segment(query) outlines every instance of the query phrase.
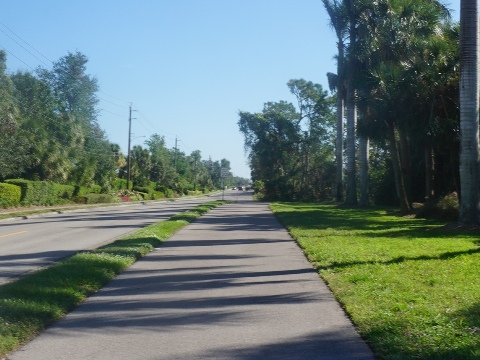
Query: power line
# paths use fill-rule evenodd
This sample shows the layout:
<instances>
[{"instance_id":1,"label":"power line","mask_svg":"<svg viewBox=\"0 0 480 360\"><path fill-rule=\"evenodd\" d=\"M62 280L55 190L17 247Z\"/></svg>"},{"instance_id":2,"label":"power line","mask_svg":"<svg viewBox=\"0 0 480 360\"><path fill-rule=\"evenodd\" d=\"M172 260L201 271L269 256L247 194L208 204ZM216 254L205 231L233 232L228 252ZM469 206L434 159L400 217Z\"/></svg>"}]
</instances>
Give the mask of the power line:
<instances>
[{"instance_id":1,"label":"power line","mask_svg":"<svg viewBox=\"0 0 480 360\"><path fill-rule=\"evenodd\" d=\"M14 54L8 50L2 45L0 43L0 46L2 49L3 50L14 57L19 61L21 62L28 67L34 71L35 69L18 57Z\"/></svg>"},{"instance_id":2,"label":"power line","mask_svg":"<svg viewBox=\"0 0 480 360\"><path fill-rule=\"evenodd\" d=\"M4 26L6 28L12 33L25 43L50 62L50 64L45 63L44 61L40 59L21 44L0 28L0 31L3 33L18 45L36 59L48 67L53 63L52 61L47 58L42 54L39 52L16 34L4 24L1 21L0 24Z\"/></svg>"}]
</instances>

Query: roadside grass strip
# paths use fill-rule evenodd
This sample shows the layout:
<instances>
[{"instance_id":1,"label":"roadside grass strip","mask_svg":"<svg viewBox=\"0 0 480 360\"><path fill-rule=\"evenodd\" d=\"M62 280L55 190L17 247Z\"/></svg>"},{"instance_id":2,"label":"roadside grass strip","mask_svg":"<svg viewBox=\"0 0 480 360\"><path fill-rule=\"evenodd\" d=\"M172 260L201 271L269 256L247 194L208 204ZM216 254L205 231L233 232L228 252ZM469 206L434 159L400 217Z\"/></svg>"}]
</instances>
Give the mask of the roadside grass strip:
<instances>
[{"instance_id":1,"label":"roadside grass strip","mask_svg":"<svg viewBox=\"0 0 480 360\"><path fill-rule=\"evenodd\" d=\"M333 205L275 203L271 205L272 210L302 248L351 318L361 335L369 344L379 359L452 359L471 360L480 358L480 233L476 231L447 230L441 223L389 215L386 210L340 208Z\"/></svg>"},{"instance_id":2,"label":"roadside grass strip","mask_svg":"<svg viewBox=\"0 0 480 360\"><path fill-rule=\"evenodd\" d=\"M213 208L228 202L226 201L213 201L198 206L190 210L173 216L167 220L153 224L110 244L92 251L82 252L19 280L0 287L0 357L5 355L33 337L77 306L90 295L98 290L116 276L179 230Z\"/></svg>"}]
</instances>

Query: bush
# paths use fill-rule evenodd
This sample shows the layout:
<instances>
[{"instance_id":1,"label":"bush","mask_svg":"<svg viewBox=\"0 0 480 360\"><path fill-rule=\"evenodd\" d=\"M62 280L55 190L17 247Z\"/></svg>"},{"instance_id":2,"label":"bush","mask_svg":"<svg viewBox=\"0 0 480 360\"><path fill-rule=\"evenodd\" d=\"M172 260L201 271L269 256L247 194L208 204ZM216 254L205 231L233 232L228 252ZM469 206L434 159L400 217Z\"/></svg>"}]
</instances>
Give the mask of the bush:
<instances>
[{"instance_id":1,"label":"bush","mask_svg":"<svg viewBox=\"0 0 480 360\"><path fill-rule=\"evenodd\" d=\"M128 180L124 179L117 178L114 183L113 186L113 190L119 190L126 189L127 187L127 181ZM132 188L132 184L130 184L130 189Z\"/></svg>"},{"instance_id":2,"label":"bush","mask_svg":"<svg viewBox=\"0 0 480 360\"><path fill-rule=\"evenodd\" d=\"M84 196L83 195L84 203L87 204L94 204L105 203L109 203L113 202L113 197L109 194L96 194L92 193Z\"/></svg>"},{"instance_id":3,"label":"bush","mask_svg":"<svg viewBox=\"0 0 480 360\"><path fill-rule=\"evenodd\" d=\"M14 207L20 204L18 203L20 202L15 202L11 200L0 198L0 208L9 208Z\"/></svg>"},{"instance_id":4,"label":"bush","mask_svg":"<svg viewBox=\"0 0 480 360\"><path fill-rule=\"evenodd\" d=\"M75 184L74 196L77 197L81 197L86 195L90 193L90 189L87 187L76 185Z\"/></svg>"},{"instance_id":5,"label":"bush","mask_svg":"<svg viewBox=\"0 0 480 360\"><path fill-rule=\"evenodd\" d=\"M57 197L61 199L67 199L71 200L73 198L75 191L75 186L71 185L52 184L54 185L56 196Z\"/></svg>"},{"instance_id":6,"label":"bush","mask_svg":"<svg viewBox=\"0 0 480 360\"><path fill-rule=\"evenodd\" d=\"M165 197L168 198L172 198L174 197L174 193L172 189L165 189L164 194L165 192Z\"/></svg>"},{"instance_id":7,"label":"bush","mask_svg":"<svg viewBox=\"0 0 480 360\"><path fill-rule=\"evenodd\" d=\"M76 185L75 186L74 196L84 196L88 194L100 194L102 189L100 185L94 185L91 187L87 187Z\"/></svg>"},{"instance_id":8,"label":"bush","mask_svg":"<svg viewBox=\"0 0 480 360\"><path fill-rule=\"evenodd\" d=\"M90 189L90 193L99 194L102 192L102 187L99 185L92 185L92 187Z\"/></svg>"},{"instance_id":9,"label":"bush","mask_svg":"<svg viewBox=\"0 0 480 360\"><path fill-rule=\"evenodd\" d=\"M133 190L137 192L142 193L143 198L146 200L151 200L153 199L154 189L149 187L145 187L136 186Z\"/></svg>"},{"instance_id":10,"label":"bush","mask_svg":"<svg viewBox=\"0 0 480 360\"><path fill-rule=\"evenodd\" d=\"M54 204L58 202L58 198L56 190L54 183L45 181L32 181L21 179L10 179L5 181L5 183L16 185L21 188L21 202L23 203L41 205L49 205Z\"/></svg>"},{"instance_id":11,"label":"bush","mask_svg":"<svg viewBox=\"0 0 480 360\"><path fill-rule=\"evenodd\" d=\"M153 200L157 200L160 199L165 198L165 193L156 191L154 191L153 196Z\"/></svg>"},{"instance_id":12,"label":"bush","mask_svg":"<svg viewBox=\"0 0 480 360\"><path fill-rule=\"evenodd\" d=\"M459 202L457 192L449 193L445 197L441 198L434 202L430 202L426 204L417 212L417 217L422 218L432 218L444 221L457 221L459 214Z\"/></svg>"},{"instance_id":13,"label":"bush","mask_svg":"<svg viewBox=\"0 0 480 360\"><path fill-rule=\"evenodd\" d=\"M110 195L113 197L113 201L122 201L126 202L133 201L139 201L144 199L142 195L139 192L126 190L127 189L123 189L115 192Z\"/></svg>"},{"instance_id":14,"label":"bush","mask_svg":"<svg viewBox=\"0 0 480 360\"><path fill-rule=\"evenodd\" d=\"M19 186L11 184L4 183L0 183L0 199L2 199L4 203L9 202L14 204L18 204L20 202L21 198L21 189Z\"/></svg>"}]
</instances>

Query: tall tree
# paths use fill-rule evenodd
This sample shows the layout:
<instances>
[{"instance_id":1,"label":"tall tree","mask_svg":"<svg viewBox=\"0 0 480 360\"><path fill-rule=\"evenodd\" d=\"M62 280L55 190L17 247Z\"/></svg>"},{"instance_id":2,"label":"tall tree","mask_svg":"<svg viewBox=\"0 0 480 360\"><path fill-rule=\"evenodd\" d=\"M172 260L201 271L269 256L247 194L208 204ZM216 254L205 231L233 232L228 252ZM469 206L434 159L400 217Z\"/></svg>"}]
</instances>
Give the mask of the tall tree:
<instances>
[{"instance_id":1,"label":"tall tree","mask_svg":"<svg viewBox=\"0 0 480 360\"><path fill-rule=\"evenodd\" d=\"M151 159L150 179L158 184L156 185L171 188L173 188L173 186L175 175L175 170L173 166L173 162L171 160L171 155L169 150L166 146L165 138L157 134L154 134L145 142L148 147L150 153Z\"/></svg>"},{"instance_id":2,"label":"tall tree","mask_svg":"<svg viewBox=\"0 0 480 360\"><path fill-rule=\"evenodd\" d=\"M299 155L299 149L300 139L299 135L298 114L292 104L283 101L278 103L265 103L262 113L254 114L246 112L240 112L239 127L245 138L245 147L249 152L249 157L253 180L262 180L265 184L265 197L272 199L282 199L289 200L293 199L296 189L298 166L301 162Z\"/></svg>"},{"instance_id":3,"label":"tall tree","mask_svg":"<svg viewBox=\"0 0 480 360\"><path fill-rule=\"evenodd\" d=\"M70 145L69 141L71 128L58 115L58 109L56 100L47 83L28 72L18 72L10 77L15 87L15 97L18 101L18 107L20 114L21 122L19 131L29 144L29 165L21 175L24 179L35 179L52 181L60 183L66 182L73 167L72 163L69 158Z\"/></svg>"},{"instance_id":4,"label":"tall tree","mask_svg":"<svg viewBox=\"0 0 480 360\"><path fill-rule=\"evenodd\" d=\"M19 175L28 164L28 143L24 137L19 133L19 111L14 96L14 86L11 80L6 73L6 53L0 49L0 180L9 177L13 177Z\"/></svg>"},{"instance_id":5,"label":"tall tree","mask_svg":"<svg viewBox=\"0 0 480 360\"><path fill-rule=\"evenodd\" d=\"M330 18L330 23L335 32L337 39L337 74L326 74L329 78L329 83L331 90L336 90L336 148L335 152L336 164L336 188L335 192L337 202L342 202L344 198L343 189L343 153L344 131L344 115L345 97L346 93L345 88L345 39L348 27L348 20L347 13L344 1L330 0L322 0L325 8Z\"/></svg>"},{"instance_id":6,"label":"tall tree","mask_svg":"<svg viewBox=\"0 0 480 360\"><path fill-rule=\"evenodd\" d=\"M479 219L479 96L480 98L478 77L479 65L479 51L478 4L477 0L461 0L460 25L460 119L461 148L460 155L460 173L461 189L459 222L467 224L479 224Z\"/></svg>"},{"instance_id":7,"label":"tall tree","mask_svg":"<svg viewBox=\"0 0 480 360\"><path fill-rule=\"evenodd\" d=\"M69 130L68 136L63 140L69 144L69 157L71 162L75 164L75 168L72 172L70 180L80 185L89 185L94 182L95 174L95 154L98 146L103 147L99 142L107 141L105 135L99 133L97 119L98 110L96 106L98 102L97 93L98 89L97 80L86 73L87 57L80 52L69 53L53 64L53 70L39 69L38 73L40 78L48 83L58 103L59 121L63 121Z\"/></svg>"},{"instance_id":8,"label":"tall tree","mask_svg":"<svg viewBox=\"0 0 480 360\"><path fill-rule=\"evenodd\" d=\"M414 115L411 111L413 103L418 108L420 99L424 94L419 95L416 99L418 88L417 78L421 77L418 73L413 76L408 75L412 66L412 61L424 61L417 55L425 49L424 44L429 41L430 37L439 31L439 27L448 12L439 2L431 0L425 0L413 2L408 0L381 0L377 2L371 2L364 10L359 18L359 27L357 31L361 34L359 50L363 68L358 73L363 74L360 94L368 99L373 110L369 112L369 116L374 116L385 123L388 142L395 178L395 184L402 212L411 212L411 166L410 155L412 127Z\"/></svg>"},{"instance_id":9,"label":"tall tree","mask_svg":"<svg viewBox=\"0 0 480 360\"><path fill-rule=\"evenodd\" d=\"M347 57L346 82L346 151L347 162L346 171L347 179L346 204L353 205L357 204L357 189L356 150L356 137L357 115L357 87L355 79L359 70L359 65L358 56L360 51L359 42L358 25L360 16L363 11L363 6L361 2L357 2L353 0L345 0L345 6L348 18L348 36L349 40Z\"/></svg>"}]
</instances>

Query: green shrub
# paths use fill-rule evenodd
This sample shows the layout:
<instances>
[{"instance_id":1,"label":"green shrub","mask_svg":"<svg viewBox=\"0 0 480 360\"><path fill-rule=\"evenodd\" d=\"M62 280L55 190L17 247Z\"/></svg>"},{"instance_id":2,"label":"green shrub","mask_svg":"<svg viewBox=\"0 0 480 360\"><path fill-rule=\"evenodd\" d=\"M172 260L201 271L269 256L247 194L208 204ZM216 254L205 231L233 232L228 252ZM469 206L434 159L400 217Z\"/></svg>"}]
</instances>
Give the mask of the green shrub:
<instances>
[{"instance_id":1,"label":"green shrub","mask_svg":"<svg viewBox=\"0 0 480 360\"><path fill-rule=\"evenodd\" d=\"M28 202L30 200L33 186L30 181L22 179L7 179L9 180L5 180L5 183L18 186L21 190L21 196L20 201L24 202Z\"/></svg>"},{"instance_id":2,"label":"green shrub","mask_svg":"<svg viewBox=\"0 0 480 360\"><path fill-rule=\"evenodd\" d=\"M113 189L111 190L119 190L126 189L127 187L127 181L128 180L124 179L117 178L114 183L113 185Z\"/></svg>"},{"instance_id":3,"label":"green shrub","mask_svg":"<svg viewBox=\"0 0 480 360\"><path fill-rule=\"evenodd\" d=\"M102 187L99 185L93 185L90 189L90 193L99 194L102 192Z\"/></svg>"},{"instance_id":4,"label":"green shrub","mask_svg":"<svg viewBox=\"0 0 480 360\"><path fill-rule=\"evenodd\" d=\"M157 200L160 199L165 198L165 193L156 191L153 194L153 200Z\"/></svg>"},{"instance_id":5,"label":"green shrub","mask_svg":"<svg viewBox=\"0 0 480 360\"><path fill-rule=\"evenodd\" d=\"M26 204L49 205L57 203L59 199L57 195L55 184L51 182L43 181L32 181L21 179L10 179L5 181L6 183L19 186L21 189L21 202Z\"/></svg>"},{"instance_id":6,"label":"green shrub","mask_svg":"<svg viewBox=\"0 0 480 360\"><path fill-rule=\"evenodd\" d=\"M91 187L87 187L76 185L75 186L74 196L84 196L88 194L100 194L102 189L100 185L94 185Z\"/></svg>"},{"instance_id":7,"label":"green shrub","mask_svg":"<svg viewBox=\"0 0 480 360\"><path fill-rule=\"evenodd\" d=\"M164 194L165 192L165 196L166 198L170 198L174 197L174 193L172 189L165 189Z\"/></svg>"},{"instance_id":8,"label":"green shrub","mask_svg":"<svg viewBox=\"0 0 480 360\"><path fill-rule=\"evenodd\" d=\"M9 208L14 207L20 204L18 203L20 202L16 202L11 200L0 198L0 208Z\"/></svg>"},{"instance_id":9,"label":"green shrub","mask_svg":"<svg viewBox=\"0 0 480 360\"><path fill-rule=\"evenodd\" d=\"M253 184L253 186L252 186L256 194L257 193L263 193L265 190L265 185L263 181L261 180L256 180Z\"/></svg>"},{"instance_id":10,"label":"green shrub","mask_svg":"<svg viewBox=\"0 0 480 360\"><path fill-rule=\"evenodd\" d=\"M74 195L75 190L75 186L71 185L53 184L55 188L56 196L57 197L61 199L67 199L71 200Z\"/></svg>"},{"instance_id":11,"label":"green shrub","mask_svg":"<svg viewBox=\"0 0 480 360\"><path fill-rule=\"evenodd\" d=\"M109 194L96 194L92 193L84 196L83 195L84 203L87 204L94 204L105 203L109 203L113 202L113 197Z\"/></svg>"},{"instance_id":12,"label":"green shrub","mask_svg":"<svg viewBox=\"0 0 480 360\"><path fill-rule=\"evenodd\" d=\"M89 188L83 186L75 185L75 189L74 194L75 197L81 197L86 195L90 193L90 192Z\"/></svg>"},{"instance_id":13,"label":"green shrub","mask_svg":"<svg viewBox=\"0 0 480 360\"><path fill-rule=\"evenodd\" d=\"M144 200L151 200L153 199L154 189L149 187L134 186L133 190L142 194Z\"/></svg>"},{"instance_id":14,"label":"green shrub","mask_svg":"<svg viewBox=\"0 0 480 360\"><path fill-rule=\"evenodd\" d=\"M10 202L15 203L19 203L21 199L21 187L16 185L5 183L0 183L0 199Z\"/></svg>"},{"instance_id":15,"label":"green shrub","mask_svg":"<svg viewBox=\"0 0 480 360\"><path fill-rule=\"evenodd\" d=\"M202 191L196 190L189 190L187 195L201 195L202 193Z\"/></svg>"}]
</instances>

